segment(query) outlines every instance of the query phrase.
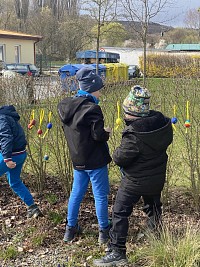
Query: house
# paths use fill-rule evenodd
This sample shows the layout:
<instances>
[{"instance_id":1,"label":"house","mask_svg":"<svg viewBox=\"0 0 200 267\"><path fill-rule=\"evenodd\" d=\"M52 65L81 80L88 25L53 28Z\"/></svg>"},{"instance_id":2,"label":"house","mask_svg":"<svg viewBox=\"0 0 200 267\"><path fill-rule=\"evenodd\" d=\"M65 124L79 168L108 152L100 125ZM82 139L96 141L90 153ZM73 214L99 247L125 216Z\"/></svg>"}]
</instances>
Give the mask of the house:
<instances>
[{"instance_id":1,"label":"house","mask_svg":"<svg viewBox=\"0 0 200 267\"><path fill-rule=\"evenodd\" d=\"M37 35L33 35L17 32L8 31L4 30L0 30L0 61L3 62L1 61L8 63L30 63L35 64L36 48L36 43L40 41L42 37Z\"/></svg>"}]
</instances>

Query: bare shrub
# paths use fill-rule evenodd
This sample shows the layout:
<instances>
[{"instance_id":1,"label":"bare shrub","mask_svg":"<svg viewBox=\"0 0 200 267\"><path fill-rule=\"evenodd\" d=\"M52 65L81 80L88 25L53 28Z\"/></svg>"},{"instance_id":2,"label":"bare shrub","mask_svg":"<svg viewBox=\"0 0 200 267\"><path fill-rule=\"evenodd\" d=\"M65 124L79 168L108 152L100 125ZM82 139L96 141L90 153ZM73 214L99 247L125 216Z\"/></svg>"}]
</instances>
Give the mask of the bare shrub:
<instances>
[{"instance_id":1,"label":"bare shrub","mask_svg":"<svg viewBox=\"0 0 200 267\"><path fill-rule=\"evenodd\" d=\"M63 96L62 85L58 77L42 77L38 80L33 80L34 103L28 101L27 93L24 86L25 81L21 80L9 81L1 81L1 89L3 85L5 90L0 90L1 94L1 103L3 100L2 95L6 95L6 103L11 103L16 104L21 117L21 121L26 133L28 144L28 158L25 166L25 170L29 176L34 177L33 181L33 185L37 191L41 192L45 187L46 179L50 176L54 176L58 178L66 193L69 194L73 176L72 165L67 145L60 120L57 111L57 104L63 97L71 95L75 93L66 92ZM169 117L177 116L178 122L174 126L174 141L168 150L169 159L167 169L167 178L163 196L167 200L170 188L176 186L186 186L193 197L196 207L199 208L200 173L199 160L199 109L200 97L198 85L198 80L175 78L177 79L147 79L147 86L150 90L152 94L151 101L151 109L159 110ZM123 116L123 110L120 108L119 114L117 108L117 101L121 107L124 99L133 85L140 83L140 80L132 80L134 81L120 82L116 83L108 82L102 92L100 103L105 119L105 127L110 126L113 130L113 134L108 143L111 155L120 142L122 131L124 127ZM119 168L112 162L109 166L109 175L112 181L121 181ZM191 126L186 133L186 128L184 124L186 119L186 104L188 100L190 106L189 111ZM33 109L35 116L36 124L30 131L27 126L30 122ZM52 129L47 131L47 125L49 122L49 113L51 113L50 121L53 125ZM121 124L117 126L116 121L120 114ZM44 116L41 123L40 118L42 109L44 113ZM40 127L44 133L38 135L37 131ZM176 106L176 114L174 114L174 106ZM45 154L49 159L45 160Z\"/></svg>"}]
</instances>

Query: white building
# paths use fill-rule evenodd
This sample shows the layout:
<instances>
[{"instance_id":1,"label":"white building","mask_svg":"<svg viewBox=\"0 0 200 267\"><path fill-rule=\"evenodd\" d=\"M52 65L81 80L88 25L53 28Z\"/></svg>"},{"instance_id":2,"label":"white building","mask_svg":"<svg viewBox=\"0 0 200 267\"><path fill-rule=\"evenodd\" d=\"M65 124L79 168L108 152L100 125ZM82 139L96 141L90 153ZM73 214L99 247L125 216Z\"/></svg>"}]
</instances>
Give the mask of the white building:
<instances>
[{"instance_id":1,"label":"white building","mask_svg":"<svg viewBox=\"0 0 200 267\"><path fill-rule=\"evenodd\" d=\"M120 54L120 63L124 63L128 65L139 65L139 57L143 55L143 50L139 48L132 48L114 47L102 47L104 48L106 52L111 52Z\"/></svg>"},{"instance_id":2,"label":"white building","mask_svg":"<svg viewBox=\"0 0 200 267\"><path fill-rule=\"evenodd\" d=\"M166 47L167 48L159 49L151 49L147 48L147 55L150 54L162 54L179 55L177 56L184 55L199 55L200 51L200 44L171 44ZM138 65L139 67L139 58L144 55L143 54L143 49L141 48L135 48L115 47L104 47L100 49L102 49L106 51L107 52L111 52L120 54L120 63L124 63L128 65Z\"/></svg>"}]
</instances>

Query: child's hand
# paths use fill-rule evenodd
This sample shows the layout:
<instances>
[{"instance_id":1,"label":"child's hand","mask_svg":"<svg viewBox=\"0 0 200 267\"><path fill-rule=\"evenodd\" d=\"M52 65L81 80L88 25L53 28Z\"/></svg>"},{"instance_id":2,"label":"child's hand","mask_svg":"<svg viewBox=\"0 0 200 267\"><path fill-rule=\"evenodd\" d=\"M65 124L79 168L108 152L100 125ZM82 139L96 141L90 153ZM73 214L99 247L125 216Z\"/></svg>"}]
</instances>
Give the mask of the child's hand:
<instances>
[{"instance_id":1,"label":"child's hand","mask_svg":"<svg viewBox=\"0 0 200 267\"><path fill-rule=\"evenodd\" d=\"M9 162L6 162L7 167L12 169L13 168L17 167L16 166L16 162L11 161L7 161Z\"/></svg>"},{"instance_id":2,"label":"child's hand","mask_svg":"<svg viewBox=\"0 0 200 267\"><path fill-rule=\"evenodd\" d=\"M104 129L107 133L108 131L110 138L112 134L112 129L109 127L104 128Z\"/></svg>"}]
</instances>

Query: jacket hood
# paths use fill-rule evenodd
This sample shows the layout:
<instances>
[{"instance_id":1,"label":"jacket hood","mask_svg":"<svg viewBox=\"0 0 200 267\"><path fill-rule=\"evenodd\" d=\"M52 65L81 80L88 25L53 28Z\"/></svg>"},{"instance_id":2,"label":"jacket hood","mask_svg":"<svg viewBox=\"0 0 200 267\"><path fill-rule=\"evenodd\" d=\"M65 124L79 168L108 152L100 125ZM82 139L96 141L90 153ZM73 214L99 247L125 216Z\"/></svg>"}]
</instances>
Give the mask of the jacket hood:
<instances>
[{"instance_id":1,"label":"jacket hood","mask_svg":"<svg viewBox=\"0 0 200 267\"><path fill-rule=\"evenodd\" d=\"M20 117L15 108L13 105L8 105L10 106L1 106L0 109L0 115L3 114L3 115L7 115L11 117L17 121L21 118Z\"/></svg>"},{"instance_id":2,"label":"jacket hood","mask_svg":"<svg viewBox=\"0 0 200 267\"><path fill-rule=\"evenodd\" d=\"M153 149L153 150L158 151L165 149L170 145L173 139L173 132L170 118L168 118L163 115L159 112L155 112L151 119L153 123L149 125L153 125L155 129L151 129L150 131L140 131L140 123L142 124L139 119L129 125L126 129L130 132L134 132L134 135L137 137L144 143ZM149 117L145 117L147 118L142 118L142 120L149 119Z\"/></svg>"},{"instance_id":3,"label":"jacket hood","mask_svg":"<svg viewBox=\"0 0 200 267\"><path fill-rule=\"evenodd\" d=\"M58 105L58 112L62 122L66 124L71 120L78 109L82 104L84 101L88 101L87 98L81 97L67 97L69 98L64 98Z\"/></svg>"}]
</instances>

